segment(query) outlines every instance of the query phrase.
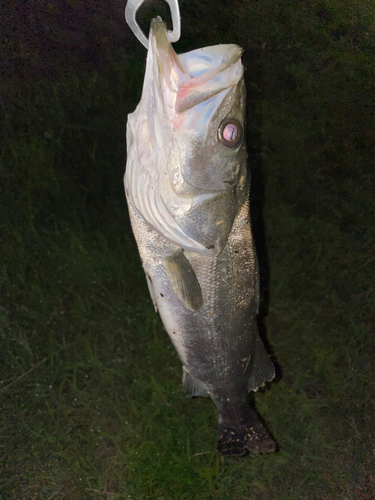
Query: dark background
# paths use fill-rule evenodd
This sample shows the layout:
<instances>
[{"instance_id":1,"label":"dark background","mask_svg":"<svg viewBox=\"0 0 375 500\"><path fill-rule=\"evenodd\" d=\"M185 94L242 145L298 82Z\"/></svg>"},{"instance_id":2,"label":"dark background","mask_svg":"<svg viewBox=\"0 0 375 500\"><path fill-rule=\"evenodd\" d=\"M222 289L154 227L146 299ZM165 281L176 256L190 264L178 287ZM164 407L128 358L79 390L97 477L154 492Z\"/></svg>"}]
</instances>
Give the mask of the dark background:
<instances>
[{"instance_id":1,"label":"dark background","mask_svg":"<svg viewBox=\"0 0 375 500\"><path fill-rule=\"evenodd\" d=\"M247 140L253 181L251 195L253 226L261 267L261 327L279 369L279 378L255 399L278 444L278 453L236 461L223 459L216 453L216 413L210 400L185 400L181 391L180 364L151 305L129 223L122 182L126 158L125 135L126 118L139 101L147 53L125 24L123 2L29 0L21 2L2 1L0 9L1 23L0 254L0 435L0 497L6 499L93 498L172 499L375 499L374 458L374 241L375 63L373 2L305 1L181 1L182 35L175 48L178 53L217 43L237 43L243 47L247 96ZM169 19L166 3L150 1L138 11L141 26L147 31L150 19L156 15Z\"/></svg>"}]
</instances>

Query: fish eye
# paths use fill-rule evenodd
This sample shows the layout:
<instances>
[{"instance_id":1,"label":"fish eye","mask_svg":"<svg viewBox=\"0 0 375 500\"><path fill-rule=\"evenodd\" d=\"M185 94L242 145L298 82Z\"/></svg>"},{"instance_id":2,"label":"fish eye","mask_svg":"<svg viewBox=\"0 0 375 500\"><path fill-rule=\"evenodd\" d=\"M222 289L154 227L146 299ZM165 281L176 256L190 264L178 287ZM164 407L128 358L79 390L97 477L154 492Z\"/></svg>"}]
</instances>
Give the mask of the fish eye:
<instances>
[{"instance_id":1,"label":"fish eye","mask_svg":"<svg viewBox=\"0 0 375 500\"><path fill-rule=\"evenodd\" d=\"M219 140L224 147L228 149L235 149L242 142L243 136L243 131L241 123L235 119L230 119L222 122L218 130L218 136Z\"/></svg>"}]
</instances>

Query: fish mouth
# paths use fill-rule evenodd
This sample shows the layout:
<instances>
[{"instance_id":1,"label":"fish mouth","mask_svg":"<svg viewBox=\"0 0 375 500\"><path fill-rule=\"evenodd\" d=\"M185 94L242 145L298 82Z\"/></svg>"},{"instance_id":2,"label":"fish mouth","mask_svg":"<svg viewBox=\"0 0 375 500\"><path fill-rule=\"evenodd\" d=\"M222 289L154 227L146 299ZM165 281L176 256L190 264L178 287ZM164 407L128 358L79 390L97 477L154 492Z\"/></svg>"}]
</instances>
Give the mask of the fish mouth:
<instances>
[{"instance_id":1,"label":"fish mouth","mask_svg":"<svg viewBox=\"0 0 375 500\"><path fill-rule=\"evenodd\" d=\"M243 68L240 59L244 49L234 44L226 44L197 49L185 54L177 55L169 40L166 25L159 16L151 21L150 36L150 48L155 56L156 69L159 75L159 81L162 87L166 86L169 92L173 94L174 110L175 114L181 114L237 83L243 74Z\"/></svg>"}]
</instances>

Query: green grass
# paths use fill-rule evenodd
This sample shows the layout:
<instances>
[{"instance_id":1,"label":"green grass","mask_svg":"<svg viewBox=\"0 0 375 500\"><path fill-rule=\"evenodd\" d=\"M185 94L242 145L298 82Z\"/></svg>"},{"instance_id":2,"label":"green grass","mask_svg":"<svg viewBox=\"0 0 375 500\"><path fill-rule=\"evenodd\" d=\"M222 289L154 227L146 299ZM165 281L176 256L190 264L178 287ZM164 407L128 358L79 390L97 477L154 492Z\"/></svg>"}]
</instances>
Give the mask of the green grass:
<instances>
[{"instance_id":1,"label":"green grass","mask_svg":"<svg viewBox=\"0 0 375 500\"><path fill-rule=\"evenodd\" d=\"M5 115L1 145L0 393L0 500L99 499L165 500L174 499L231 500L371 500L375 499L374 454L374 270L375 210L373 157L375 152L373 39L375 34L371 2L345 4L332 0L316 2L267 2L234 2L236 10L221 2L211 29L206 26L213 4L194 1L181 3L183 34L179 50L234 40L245 47L249 96L248 135L253 170L252 203L262 268L263 302L267 338L280 370L279 379L255 396L257 406L278 443L277 453L238 460L225 459L216 452L217 433L216 412L211 400L185 398L181 389L181 365L152 306L128 220L122 184L125 155L125 116L135 108L142 83L145 51L131 41L95 69L89 64L78 66L75 56L56 54L62 64L50 77L34 75L27 83L4 80L1 105ZM41 63L34 40L32 60Z\"/></svg>"}]
</instances>

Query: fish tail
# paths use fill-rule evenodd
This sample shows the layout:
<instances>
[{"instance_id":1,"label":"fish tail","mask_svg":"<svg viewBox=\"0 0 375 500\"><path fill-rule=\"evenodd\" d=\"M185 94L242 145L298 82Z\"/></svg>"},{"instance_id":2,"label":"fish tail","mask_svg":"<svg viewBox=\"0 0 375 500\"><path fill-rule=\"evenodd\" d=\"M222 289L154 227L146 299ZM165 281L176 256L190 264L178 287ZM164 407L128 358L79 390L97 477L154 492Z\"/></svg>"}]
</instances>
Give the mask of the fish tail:
<instances>
[{"instance_id":1,"label":"fish tail","mask_svg":"<svg viewBox=\"0 0 375 500\"><path fill-rule=\"evenodd\" d=\"M253 454L266 453L273 453L276 449L276 445L270 433L262 423L254 410L251 410L250 419L246 424L239 426L228 426L221 424L219 428L219 440L217 448L220 453L226 456L241 457L249 452Z\"/></svg>"}]
</instances>

